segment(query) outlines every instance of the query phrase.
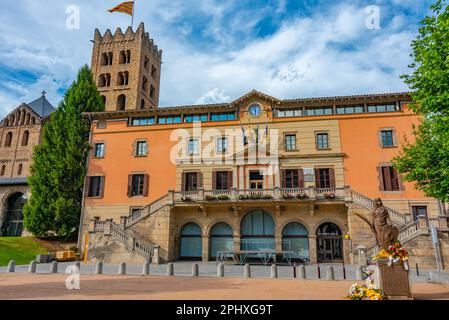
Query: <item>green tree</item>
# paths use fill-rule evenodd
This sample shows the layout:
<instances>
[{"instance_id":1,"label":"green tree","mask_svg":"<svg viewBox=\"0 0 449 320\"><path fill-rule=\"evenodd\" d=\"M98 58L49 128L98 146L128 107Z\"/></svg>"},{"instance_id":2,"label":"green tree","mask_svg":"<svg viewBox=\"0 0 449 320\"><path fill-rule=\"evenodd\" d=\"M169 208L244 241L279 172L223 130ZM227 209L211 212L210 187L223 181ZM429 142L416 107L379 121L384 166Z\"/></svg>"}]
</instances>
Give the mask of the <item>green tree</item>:
<instances>
[{"instance_id":1,"label":"green tree","mask_svg":"<svg viewBox=\"0 0 449 320\"><path fill-rule=\"evenodd\" d=\"M41 144L35 148L31 168L31 174L28 180L32 195L24 210L24 226L35 235L41 237L45 236L48 231L54 231L60 238L68 239L76 236L80 217L84 177L86 173L86 161L89 150L89 135L90 125L88 120L82 117L82 112L96 112L104 110L104 105L96 86L91 72L88 66L83 66L79 71L76 79L65 94L63 100L43 128Z\"/></svg>"},{"instance_id":2,"label":"green tree","mask_svg":"<svg viewBox=\"0 0 449 320\"><path fill-rule=\"evenodd\" d=\"M402 76L405 82L412 90L411 96L415 103L410 105L411 109L422 116L421 124L414 131L414 142L406 142L398 156L393 160L393 164L403 176L406 181L414 182L417 188L423 191L427 196L436 198L445 201L449 201L449 8L445 0L439 0L431 7L432 15L426 17L422 22L418 37L412 43L412 57L415 61L409 66L412 70L411 74Z\"/></svg>"}]
</instances>

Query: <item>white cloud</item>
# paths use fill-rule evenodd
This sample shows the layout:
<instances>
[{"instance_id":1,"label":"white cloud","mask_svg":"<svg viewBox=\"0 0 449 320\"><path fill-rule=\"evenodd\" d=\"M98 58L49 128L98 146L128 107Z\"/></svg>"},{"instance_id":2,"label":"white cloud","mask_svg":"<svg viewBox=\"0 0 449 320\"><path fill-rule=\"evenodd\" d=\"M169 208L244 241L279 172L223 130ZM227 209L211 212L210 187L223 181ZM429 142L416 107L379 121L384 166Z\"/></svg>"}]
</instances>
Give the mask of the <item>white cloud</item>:
<instances>
[{"instance_id":1,"label":"white cloud","mask_svg":"<svg viewBox=\"0 0 449 320\"><path fill-rule=\"evenodd\" d=\"M145 21L147 30L163 51L163 62L160 106L230 101L254 88L280 98L303 97L405 90L405 86L398 76L406 71L409 62L410 42L414 37L418 26L410 25L403 13L399 12L392 17L382 21L382 30L366 30L364 7L351 4L328 5L308 16L293 14L281 22L277 32L261 37L256 37L258 22L277 13L287 14L285 0L274 1L273 6L243 7L239 1L195 0L153 0L148 2L140 1L136 13L136 21ZM11 69L31 71L37 75L37 80L30 86L13 83L0 83L0 117L11 110L20 102L28 102L38 97L43 89L47 90L49 99L56 105L61 97L57 89L67 87L74 78L77 70L84 63L90 64L93 32L97 26L103 33L108 27L114 30L119 25L125 30L130 21L128 16L120 14L110 14L105 11L115 3L82 0L78 1L81 11L81 30L65 29L65 6L74 3L67 0L51 1L52 5L41 5L45 1L17 0L14 5L8 5L0 13L0 42L0 61ZM306 2L307 7L315 1Z\"/></svg>"}]
</instances>

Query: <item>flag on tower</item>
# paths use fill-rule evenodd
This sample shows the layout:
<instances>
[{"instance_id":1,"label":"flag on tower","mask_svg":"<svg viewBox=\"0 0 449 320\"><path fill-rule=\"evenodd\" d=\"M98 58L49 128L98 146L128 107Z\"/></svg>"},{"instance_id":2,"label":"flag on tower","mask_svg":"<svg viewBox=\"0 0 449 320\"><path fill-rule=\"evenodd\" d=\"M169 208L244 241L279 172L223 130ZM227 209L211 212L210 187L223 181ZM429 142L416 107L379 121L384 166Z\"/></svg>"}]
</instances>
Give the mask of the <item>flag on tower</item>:
<instances>
[{"instance_id":1,"label":"flag on tower","mask_svg":"<svg viewBox=\"0 0 449 320\"><path fill-rule=\"evenodd\" d=\"M134 5L134 1L126 1L128 2L124 2L109 10L108 10L110 13L117 12L128 14L128 15L133 16Z\"/></svg>"}]
</instances>

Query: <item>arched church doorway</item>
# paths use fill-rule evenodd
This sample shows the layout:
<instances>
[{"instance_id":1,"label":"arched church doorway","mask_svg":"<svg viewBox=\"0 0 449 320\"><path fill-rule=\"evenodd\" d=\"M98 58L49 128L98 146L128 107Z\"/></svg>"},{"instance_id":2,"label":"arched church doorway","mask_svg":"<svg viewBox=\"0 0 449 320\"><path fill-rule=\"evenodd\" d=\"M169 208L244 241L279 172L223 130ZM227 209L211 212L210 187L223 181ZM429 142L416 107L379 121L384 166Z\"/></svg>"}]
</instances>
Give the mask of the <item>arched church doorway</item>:
<instances>
[{"instance_id":1,"label":"arched church doorway","mask_svg":"<svg viewBox=\"0 0 449 320\"><path fill-rule=\"evenodd\" d=\"M22 235L23 227L23 208L27 200L26 194L18 192L10 196L7 201L7 206L2 225L2 235L12 237L18 237Z\"/></svg>"}]
</instances>

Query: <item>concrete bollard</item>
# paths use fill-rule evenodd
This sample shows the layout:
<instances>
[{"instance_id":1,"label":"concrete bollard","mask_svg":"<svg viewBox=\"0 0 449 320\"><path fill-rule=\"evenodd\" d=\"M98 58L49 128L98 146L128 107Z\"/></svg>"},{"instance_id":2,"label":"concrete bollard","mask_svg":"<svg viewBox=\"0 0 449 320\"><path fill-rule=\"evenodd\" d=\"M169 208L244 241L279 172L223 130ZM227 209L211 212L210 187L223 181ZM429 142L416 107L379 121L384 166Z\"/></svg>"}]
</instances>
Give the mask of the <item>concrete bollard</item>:
<instances>
[{"instance_id":1,"label":"concrete bollard","mask_svg":"<svg viewBox=\"0 0 449 320\"><path fill-rule=\"evenodd\" d=\"M50 273L57 273L58 271L58 262L56 261L52 261L50 265Z\"/></svg>"},{"instance_id":2,"label":"concrete bollard","mask_svg":"<svg viewBox=\"0 0 449 320\"><path fill-rule=\"evenodd\" d=\"M101 275L103 272L103 262L100 261L96 263L95 270L95 274L97 275Z\"/></svg>"},{"instance_id":3,"label":"concrete bollard","mask_svg":"<svg viewBox=\"0 0 449 320\"><path fill-rule=\"evenodd\" d=\"M127 263L123 262L119 265L119 269L118 274L121 275L126 275L126 264Z\"/></svg>"},{"instance_id":4,"label":"concrete bollard","mask_svg":"<svg viewBox=\"0 0 449 320\"><path fill-rule=\"evenodd\" d=\"M302 279L300 280L306 279L306 269L304 265L300 265L298 268L298 279Z\"/></svg>"},{"instance_id":5,"label":"concrete bollard","mask_svg":"<svg viewBox=\"0 0 449 320\"><path fill-rule=\"evenodd\" d=\"M356 280L363 280L363 268L359 266L358 268L357 266L356 273Z\"/></svg>"},{"instance_id":6,"label":"concrete bollard","mask_svg":"<svg viewBox=\"0 0 449 320\"><path fill-rule=\"evenodd\" d=\"M145 275L150 275L150 263L147 262L143 264L142 275L147 276Z\"/></svg>"},{"instance_id":7,"label":"concrete bollard","mask_svg":"<svg viewBox=\"0 0 449 320\"><path fill-rule=\"evenodd\" d=\"M251 273L250 266L249 264L245 264L244 267L244 272L243 276L246 280L246 278L251 278Z\"/></svg>"},{"instance_id":8,"label":"concrete bollard","mask_svg":"<svg viewBox=\"0 0 449 320\"><path fill-rule=\"evenodd\" d=\"M273 278L278 278L278 270L276 265L274 264L271 265L270 273L270 277Z\"/></svg>"},{"instance_id":9,"label":"concrete bollard","mask_svg":"<svg viewBox=\"0 0 449 320\"><path fill-rule=\"evenodd\" d=\"M192 277L198 277L199 275L199 265L196 263L195 262L192 266Z\"/></svg>"},{"instance_id":10,"label":"concrete bollard","mask_svg":"<svg viewBox=\"0 0 449 320\"><path fill-rule=\"evenodd\" d=\"M174 274L174 264L172 263L168 263L167 266L167 270L166 272L167 276L173 276Z\"/></svg>"},{"instance_id":11,"label":"concrete bollard","mask_svg":"<svg viewBox=\"0 0 449 320\"><path fill-rule=\"evenodd\" d=\"M219 263L217 267L217 277L224 277L224 265L223 263Z\"/></svg>"},{"instance_id":12,"label":"concrete bollard","mask_svg":"<svg viewBox=\"0 0 449 320\"><path fill-rule=\"evenodd\" d=\"M326 279L329 280L335 280L335 276L334 267L332 266L328 266L326 273Z\"/></svg>"},{"instance_id":13,"label":"concrete bollard","mask_svg":"<svg viewBox=\"0 0 449 320\"><path fill-rule=\"evenodd\" d=\"M9 273L13 273L15 272L16 262L14 260L10 260L12 261L9 261L7 269L8 274Z\"/></svg>"},{"instance_id":14,"label":"concrete bollard","mask_svg":"<svg viewBox=\"0 0 449 320\"><path fill-rule=\"evenodd\" d=\"M36 261L31 261L28 268L28 273L36 273L36 268L37 264Z\"/></svg>"}]
</instances>

